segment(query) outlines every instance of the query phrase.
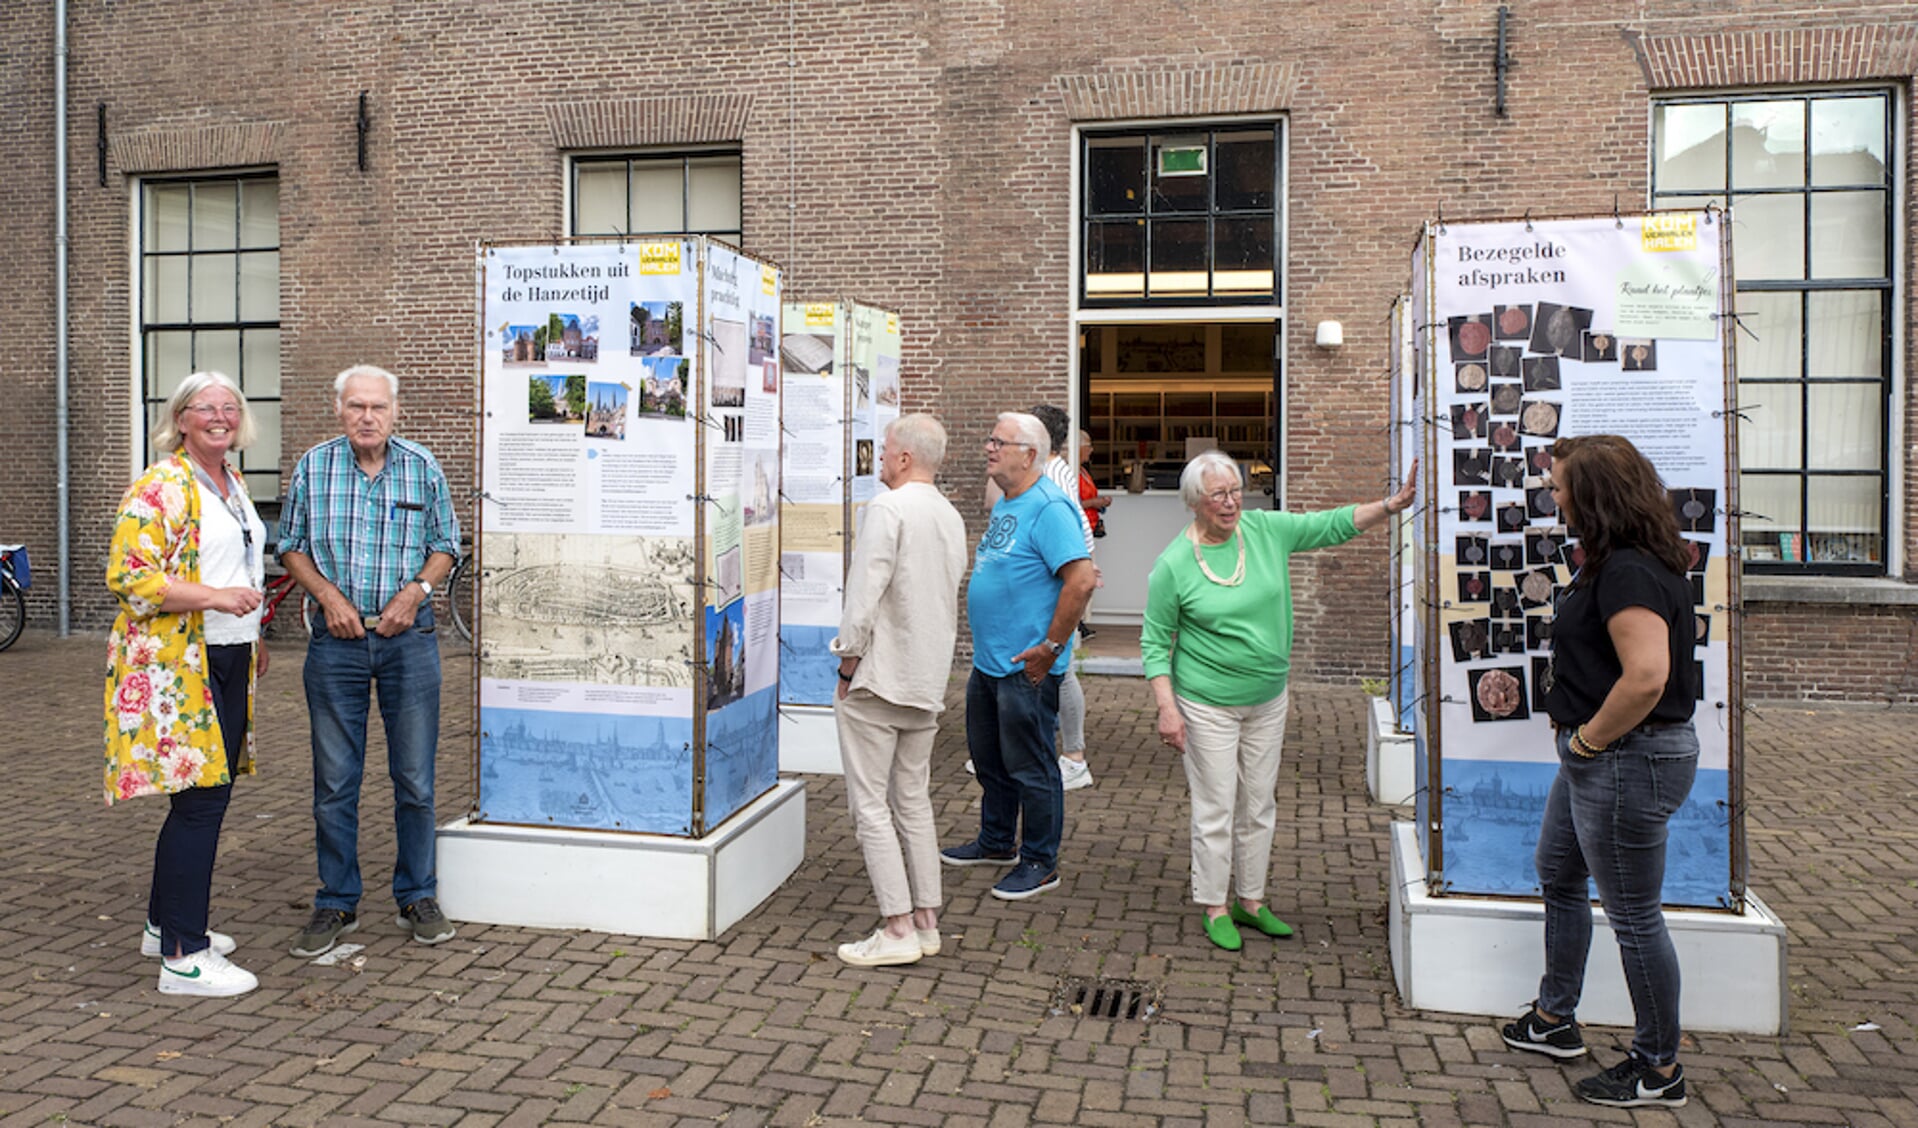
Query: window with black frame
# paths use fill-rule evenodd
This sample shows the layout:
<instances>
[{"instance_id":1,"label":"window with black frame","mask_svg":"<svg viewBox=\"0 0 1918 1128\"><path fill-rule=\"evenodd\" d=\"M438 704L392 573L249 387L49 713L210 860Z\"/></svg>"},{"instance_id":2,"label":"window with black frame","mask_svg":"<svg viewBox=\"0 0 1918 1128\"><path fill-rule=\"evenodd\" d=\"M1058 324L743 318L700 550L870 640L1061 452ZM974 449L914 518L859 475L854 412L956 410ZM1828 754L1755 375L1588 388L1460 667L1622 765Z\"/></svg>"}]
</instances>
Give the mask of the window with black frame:
<instances>
[{"instance_id":1,"label":"window with black frame","mask_svg":"<svg viewBox=\"0 0 1918 1128\"><path fill-rule=\"evenodd\" d=\"M583 236L687 233L709 235L736 245L742 240L742 163L737 148L710 151L576 156L572 162L572 235Z\"/></svg>"},{"instance_id":2,"label":"window with black frame","mask_svg":"<svg viewBox=\"0 0 1918 1128\"><path fill-rule=\"evenodd\" d=\"M1082 133L1081 237L1083 252L1081 299L1084 306L1184 304L1276 305L1279 300L1279 124L1251 123L1204 128Z\"/></svg>"},{"instance_id":3,"label":"window with black frame","mask_svg":"<svg viewBox=\"0 0 1918 1128\"><path fill-rule=\"evenodd\" d=\"M238 176L142 181L139 206L141 391L147 425L139 441L144 463L155 456L146 434L183 378L199 370L220 371L236 380L245 394L257 430L252 444L236 457L255 500L272 499L280 494L281 412L278 180L271 172Z\"/></svg>"},{"instance_id":4,"label":"window with black frame","mask_svg":"<svg viewBox=\"0 0 1918 1128\"><path fill-rule=\"evenodd\" d=\"M1889 401L1892 365L1894 115L1887 90L1846 90L1664 100L1653 109L1653 200L1655 208L1730 204L1736 289L1740 485L1744 557L1748 570L1872 575L1886 572Z\"/></svg>"}]
</instances>

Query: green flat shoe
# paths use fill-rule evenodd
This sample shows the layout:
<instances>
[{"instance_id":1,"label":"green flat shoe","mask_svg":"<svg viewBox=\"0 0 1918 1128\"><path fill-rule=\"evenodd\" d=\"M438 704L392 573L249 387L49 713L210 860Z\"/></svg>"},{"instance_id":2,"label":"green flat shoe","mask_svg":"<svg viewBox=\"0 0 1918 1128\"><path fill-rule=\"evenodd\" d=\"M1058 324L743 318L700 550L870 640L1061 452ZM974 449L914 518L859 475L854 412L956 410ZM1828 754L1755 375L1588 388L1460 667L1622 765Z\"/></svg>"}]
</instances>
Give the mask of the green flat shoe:
<instances>
[{"instance_id":1,"label":"green flat shoe","mask_svg":"<svg viewBox=\"0 0 1918 1128\"><path fill-rule=\"evenodd\" d=\"M1227 951L1240 951L1243 943L1242 937L1230 918L1226 914L1215 917L1205 916L1203 926L1206 935L1216 946Z\"/></svg>"},{"instance_id":2,"label":"green flat shoe","mask_svg":"<svg viewBox=\"0 0 1918 1128\"><path fill-rule=\"evenodd\" d=\"M1278 938L1288 938L1294 935L1293 928L1272 914L1268 907L1262 905L1256 915L1245 910L1235 901L1229 908L1229 917L1236 923L1252 927L1267 936Z\"/></svg>"}]
</instances>

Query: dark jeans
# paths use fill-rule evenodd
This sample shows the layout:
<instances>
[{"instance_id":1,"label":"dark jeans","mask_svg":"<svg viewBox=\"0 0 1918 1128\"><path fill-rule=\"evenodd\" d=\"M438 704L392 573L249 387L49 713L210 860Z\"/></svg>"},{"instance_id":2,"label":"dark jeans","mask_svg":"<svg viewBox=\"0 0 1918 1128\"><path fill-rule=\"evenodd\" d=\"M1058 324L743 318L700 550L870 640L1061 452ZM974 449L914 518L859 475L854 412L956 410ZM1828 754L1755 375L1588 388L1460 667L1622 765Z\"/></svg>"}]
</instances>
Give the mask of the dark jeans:
<instances>
[{"instance_id":1,"label":"dark jeans","mask_svg":"<svg viewBox=\"0 0 1918 1128\"><path fill-rule=\"evenodd\" d=\"M320 889L314 899L315 907L355 912L363 890L357 852L359 805L372 691L376 686L387 745L389 775L393 785L398 852L393 874L393 895L401 907L436 894L434 786L442 674L437 640L429 608L422 606L417 626L390 639L370 632L360 639L335 639L319 624L309 645L303 676L309 713L314 763L314 811Z\"/></svg>"},{"instance_id":2,"label":"dark jeans","mask_svg":"<svg viewBox=\"0 0 1918 1128\"><path fill-rule=\"evenodd\" d=\"M1574 1016L1580 998L1593 929L1586 878L1591 878L1618 944L1636 1019L1632 1050L1641 1058L1658 1067L1675 1062L1679 1044L1680 969L1662 912L1668 821L1688 797L1696 773L1699 749L1695 730L1689 723L1633 731L1613 748L1589 760L1569 752L1569 728L1557 733L1560 768L1548 796L1535 857L1545 905L1545 971L1538 990L1538 1008L1558 1017Z\"/></svg>"},{"instance_id":3,"label":"dark jeans","mask_svg":"<svg viewBox=\"0 0 1918 1128\"><path fill-rule=\"evenodd\" d=\"M163 955L189 955L209 947L208 928L212 877L221 829L232 791L232 784L193 788L170 794L170 809L157 840L147 917L159 929ZM254 647L244 644L207 647L209 683L230 769L245 746L248 722L247 690Z\"/></svg>"},{"instance_id":4,"label":"dark jeans","mask_svg":"<svg viewBox=\"0 0 1918 1128\"><path fill-rule=\"evenodd\" d=\"M1063 832L1063 786L1055 748L1061 676L1048 675L1035 687L1021 671L1006 677L994 677L972 670L966 693L967 744L982 791L980 846L994 853L1006 853L1018 847L1021 859L1054 870Z\"/></svg>"}]
</instances>

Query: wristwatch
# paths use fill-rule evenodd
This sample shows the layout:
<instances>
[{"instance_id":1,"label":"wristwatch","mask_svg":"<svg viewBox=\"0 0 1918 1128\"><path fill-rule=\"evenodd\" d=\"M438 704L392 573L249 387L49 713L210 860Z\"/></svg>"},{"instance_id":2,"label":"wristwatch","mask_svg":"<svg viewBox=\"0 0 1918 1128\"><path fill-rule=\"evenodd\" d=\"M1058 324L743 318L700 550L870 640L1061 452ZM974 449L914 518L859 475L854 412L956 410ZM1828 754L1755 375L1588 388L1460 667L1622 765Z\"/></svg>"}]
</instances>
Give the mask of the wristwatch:
<instances>
[{"instance_id":1,"label":"wristwatch","mask_svg":"<svg viewBox=\"0 0 1918 1128\"><path fill-rule=\"evenodd\" d=\"M1051 655L1057 656L1064 648L1064 644L1047 638L1043 640L1043 644Z\"/></svg>"},{"instance_id":2,"label":"wristwatch","mask_svg":"<svg viewBox=\"0 0 1918 1128\"><path fill-rule=\"evenodd\" d=\"M434 593L434 587L421 576L415 576L412 581L420 586L423 590L428 598L430 599Z\"/></svg>"}]
</instances>

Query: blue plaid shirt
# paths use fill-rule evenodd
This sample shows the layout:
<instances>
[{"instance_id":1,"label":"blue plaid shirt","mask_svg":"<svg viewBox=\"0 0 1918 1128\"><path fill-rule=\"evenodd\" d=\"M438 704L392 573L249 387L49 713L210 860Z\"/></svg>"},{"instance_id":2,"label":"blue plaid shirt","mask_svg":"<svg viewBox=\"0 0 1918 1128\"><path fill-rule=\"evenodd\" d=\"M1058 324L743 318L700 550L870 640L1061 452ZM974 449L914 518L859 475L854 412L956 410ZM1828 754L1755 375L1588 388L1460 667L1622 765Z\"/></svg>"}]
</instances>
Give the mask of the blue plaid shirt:
<instances>
[{"instance_id":1,"label":"blue plaid shirt","mask_svg":"<svg viewBox=\"0 0 1918 1128\"><path fill-rule=\"evenodd\" d=\"M444 473L425 447L396 437L389 439L385 466L371 479L359 469L350 442L342 436L317 445L303 455L292 474L280 522L279 551L303 553L365 615L377 614L422 569L431 553L459 554L459 529Z\"/></svg>"}]
</instances>

